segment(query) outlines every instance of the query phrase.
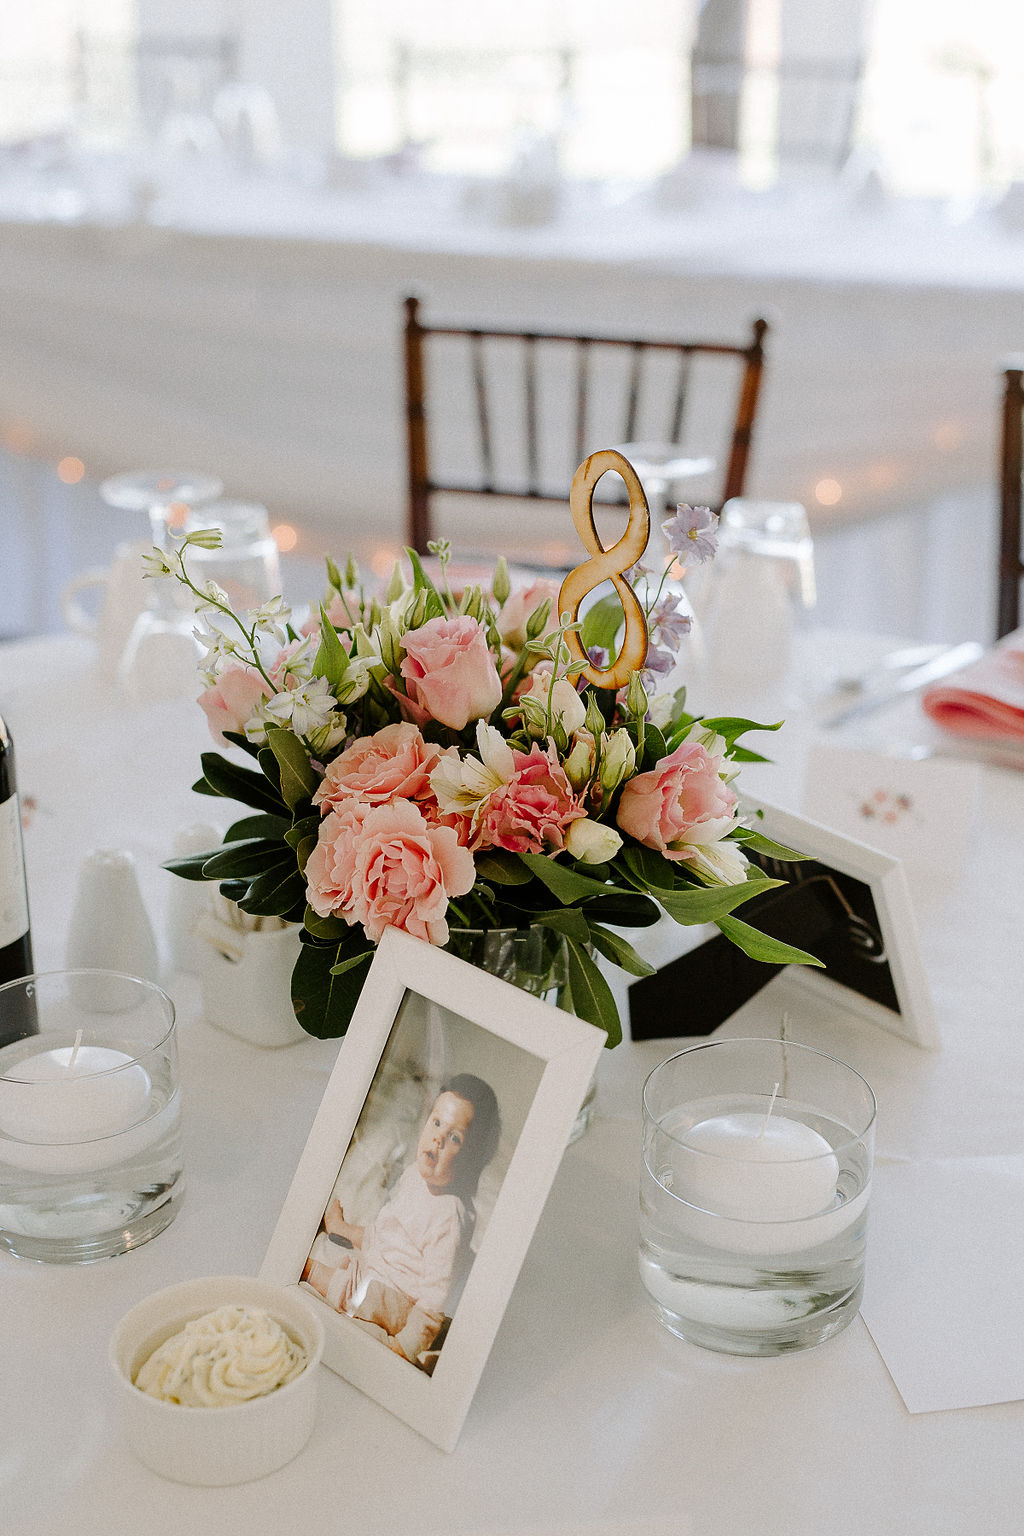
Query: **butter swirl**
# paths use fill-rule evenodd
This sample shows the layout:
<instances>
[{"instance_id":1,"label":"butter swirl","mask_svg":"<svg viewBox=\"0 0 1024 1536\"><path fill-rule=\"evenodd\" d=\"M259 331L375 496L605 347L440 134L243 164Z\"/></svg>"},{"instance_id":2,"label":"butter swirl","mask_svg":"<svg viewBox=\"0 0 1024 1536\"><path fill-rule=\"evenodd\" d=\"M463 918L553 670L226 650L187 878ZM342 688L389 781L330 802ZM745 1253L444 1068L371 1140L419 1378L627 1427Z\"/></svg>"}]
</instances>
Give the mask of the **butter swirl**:
<instances>
[{"instance_id":1,"label":"butter swirl","mask_svg":"<svg viewBox=\"0 0 1024 1536\"><path fill-rule=\"evenodd\" d=\"M164 1401L189 1406L227 1406L269 1394L298 1375L306 1365L306 1352L263 1309L229 1304L196 1318L158 1347L140 1367L134 1384L146 1394Z\"/></svg>"}]
</instances>

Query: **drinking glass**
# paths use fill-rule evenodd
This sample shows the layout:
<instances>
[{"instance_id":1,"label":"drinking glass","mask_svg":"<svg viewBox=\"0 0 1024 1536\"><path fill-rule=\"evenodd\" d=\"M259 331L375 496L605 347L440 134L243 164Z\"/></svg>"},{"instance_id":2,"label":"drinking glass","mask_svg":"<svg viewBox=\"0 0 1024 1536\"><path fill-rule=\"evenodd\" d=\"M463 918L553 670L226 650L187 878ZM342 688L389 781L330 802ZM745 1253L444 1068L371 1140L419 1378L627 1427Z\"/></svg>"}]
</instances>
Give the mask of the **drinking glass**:
<instances>
[{"instance_id":1,"label":"drinking glass","mask_svg":"<svg viewBox=\"0 0 1024 1536\"><path fill-rule=\"evenodd\" d=\"M712 693L724 693L736 703L769 685L792 686L791 668L794 636L806 623L816 601L813 547L806 511L801 504L734 498L725 504L720 519L718 551L712 564L705 568L705 586L694 602L702 625L708 684Z\"/></svg>"},{"instance_id":2,"label":"drinking glass","mask_svg":"<svg viewBox=\"0 0 1024 1536\"><path fill-rule=\"evenodd\" d=\"M867 1219L873 1161L875 1101L870 1087L853 1068L815 1049L779 1039L721 1039L686 1049L655 1068L644 1086L639 1259L641 1279L655 1315L671 1333L710 1350L752 1356L770 1356L816 1345L844 1328L858 1312L863 1288Z\"/></svg>"},{"instance_id":3,"label":"drinking glass","mask_svg":"<svg viewBox=\"0 0 1024 1536\"><path fill-rule=\"evenodd\" d=\"M0 987L0 1038L8 1016L21 1026L31 1012L36 1031L0 1049L0 1247L19 1257L53 1263L86 1263L133 1249L162 1231L176 1215L184 1192L174 1003L156 984L114 971L80 969L28 976Z\"/></svg>"},{"instance_id":4,"label":"drinking glass","mask_svg":"<svg viewBox=\"0 0 1024 1536\"><path fill-rule=\"evenodd\" d=\"M180 696L194 687L198 649L192 633L194 618L191 606L180 601L176 584L166 577L147 581L147 604L131 631L118 668L118 682L130 703ZM183 522L191 509L214 500L222 491L222 482L211 476L170 471L125 473L106 479L100 486L101 497L112 507L148 513L154 547L166 552L169 547L169 526Z\"/></svg>"},{"instance_id":5,"label":"drinking glass","mask_svg":"<svg viewBox=\"0 0 1024 1536\"><path fill-rule=\"evenodd\" d=\"M189 553L190 569L198 586L213 581L227 593L230 605L236 612L255 609L282 592L279 549L271 534L267 509L260 504L235 501L216 501L197 510L191 510L185 520L186 532L215 527L221 531L221 546L211 549L193 545Z\"/></svg>"}]
</instances>

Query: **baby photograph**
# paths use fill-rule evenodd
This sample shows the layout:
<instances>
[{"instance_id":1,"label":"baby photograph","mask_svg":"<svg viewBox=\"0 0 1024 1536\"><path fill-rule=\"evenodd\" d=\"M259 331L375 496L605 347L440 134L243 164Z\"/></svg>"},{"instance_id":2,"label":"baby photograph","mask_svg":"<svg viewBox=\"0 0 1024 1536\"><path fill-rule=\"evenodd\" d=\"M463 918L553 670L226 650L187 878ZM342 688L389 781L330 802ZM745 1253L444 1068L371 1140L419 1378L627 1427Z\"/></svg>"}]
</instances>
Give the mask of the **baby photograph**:
<instances>
[{"instance_id":1,"label":"baby photograph","mask_svg":"<svg viewBox=\"0 0 1024 1536\"><path fill-rule=\"evenodd\" d=\"M401 1005L301 1274L302 1282L325 1303L422 1371L433 1372L544 1070L541 1059L410 990Z\"/></svg>"}]
</instances>

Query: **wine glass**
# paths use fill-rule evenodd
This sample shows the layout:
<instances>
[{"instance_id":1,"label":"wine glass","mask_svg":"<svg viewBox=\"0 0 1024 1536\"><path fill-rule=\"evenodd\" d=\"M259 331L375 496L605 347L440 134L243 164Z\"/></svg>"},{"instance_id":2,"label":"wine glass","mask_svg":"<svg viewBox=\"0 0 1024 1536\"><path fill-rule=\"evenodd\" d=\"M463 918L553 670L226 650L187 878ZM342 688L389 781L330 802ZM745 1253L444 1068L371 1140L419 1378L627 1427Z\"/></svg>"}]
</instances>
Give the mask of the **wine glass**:
<instances>
[{"instance_id":1,"label":"wine glass","mask_svg":"<svg viewBox=\"0 0 1024 1536\"><path fill-rule=\"evenodd\" d=\"M194 612L178 600L176 584L166 577L147 582L147 605L137 618L118 667L118 682L128 701L135 703L178 696L194 687L198 648L193 634ZM119 473L101 483L100 494L110 507L148 513L154 547L169 553L169 528L185 520L192 508L213 501L222 493L222 483L213 476L169 471Z\"/></svg>"}]
</instances>

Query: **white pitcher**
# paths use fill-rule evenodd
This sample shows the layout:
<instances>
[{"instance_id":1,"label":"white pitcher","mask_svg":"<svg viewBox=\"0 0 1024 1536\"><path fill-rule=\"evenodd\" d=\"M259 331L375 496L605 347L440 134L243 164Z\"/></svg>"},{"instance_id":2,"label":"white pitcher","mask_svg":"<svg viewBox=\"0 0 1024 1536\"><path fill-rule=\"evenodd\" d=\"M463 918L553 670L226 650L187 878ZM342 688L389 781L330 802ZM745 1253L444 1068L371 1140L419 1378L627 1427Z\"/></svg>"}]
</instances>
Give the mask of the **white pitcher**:
<instances>
[{"instance_id":1,"label":"white pitcher","mask_svg":"<svg viewBox=\"0 0 1024 1536\"><path fill-rule=\"evenodd\" d=\"M116 547L111 565L105 568L93 567L84 570L69 580L61 592L60 602L63 618L71 631L95 639L98 664L102 675L111 682L116 675L119 661L136 619L147 604L141 555L151 548L150 541L123 542ZM82 605L81 596L95 588L101 593L95 614Z\"/></svg>"}]
</instances>

